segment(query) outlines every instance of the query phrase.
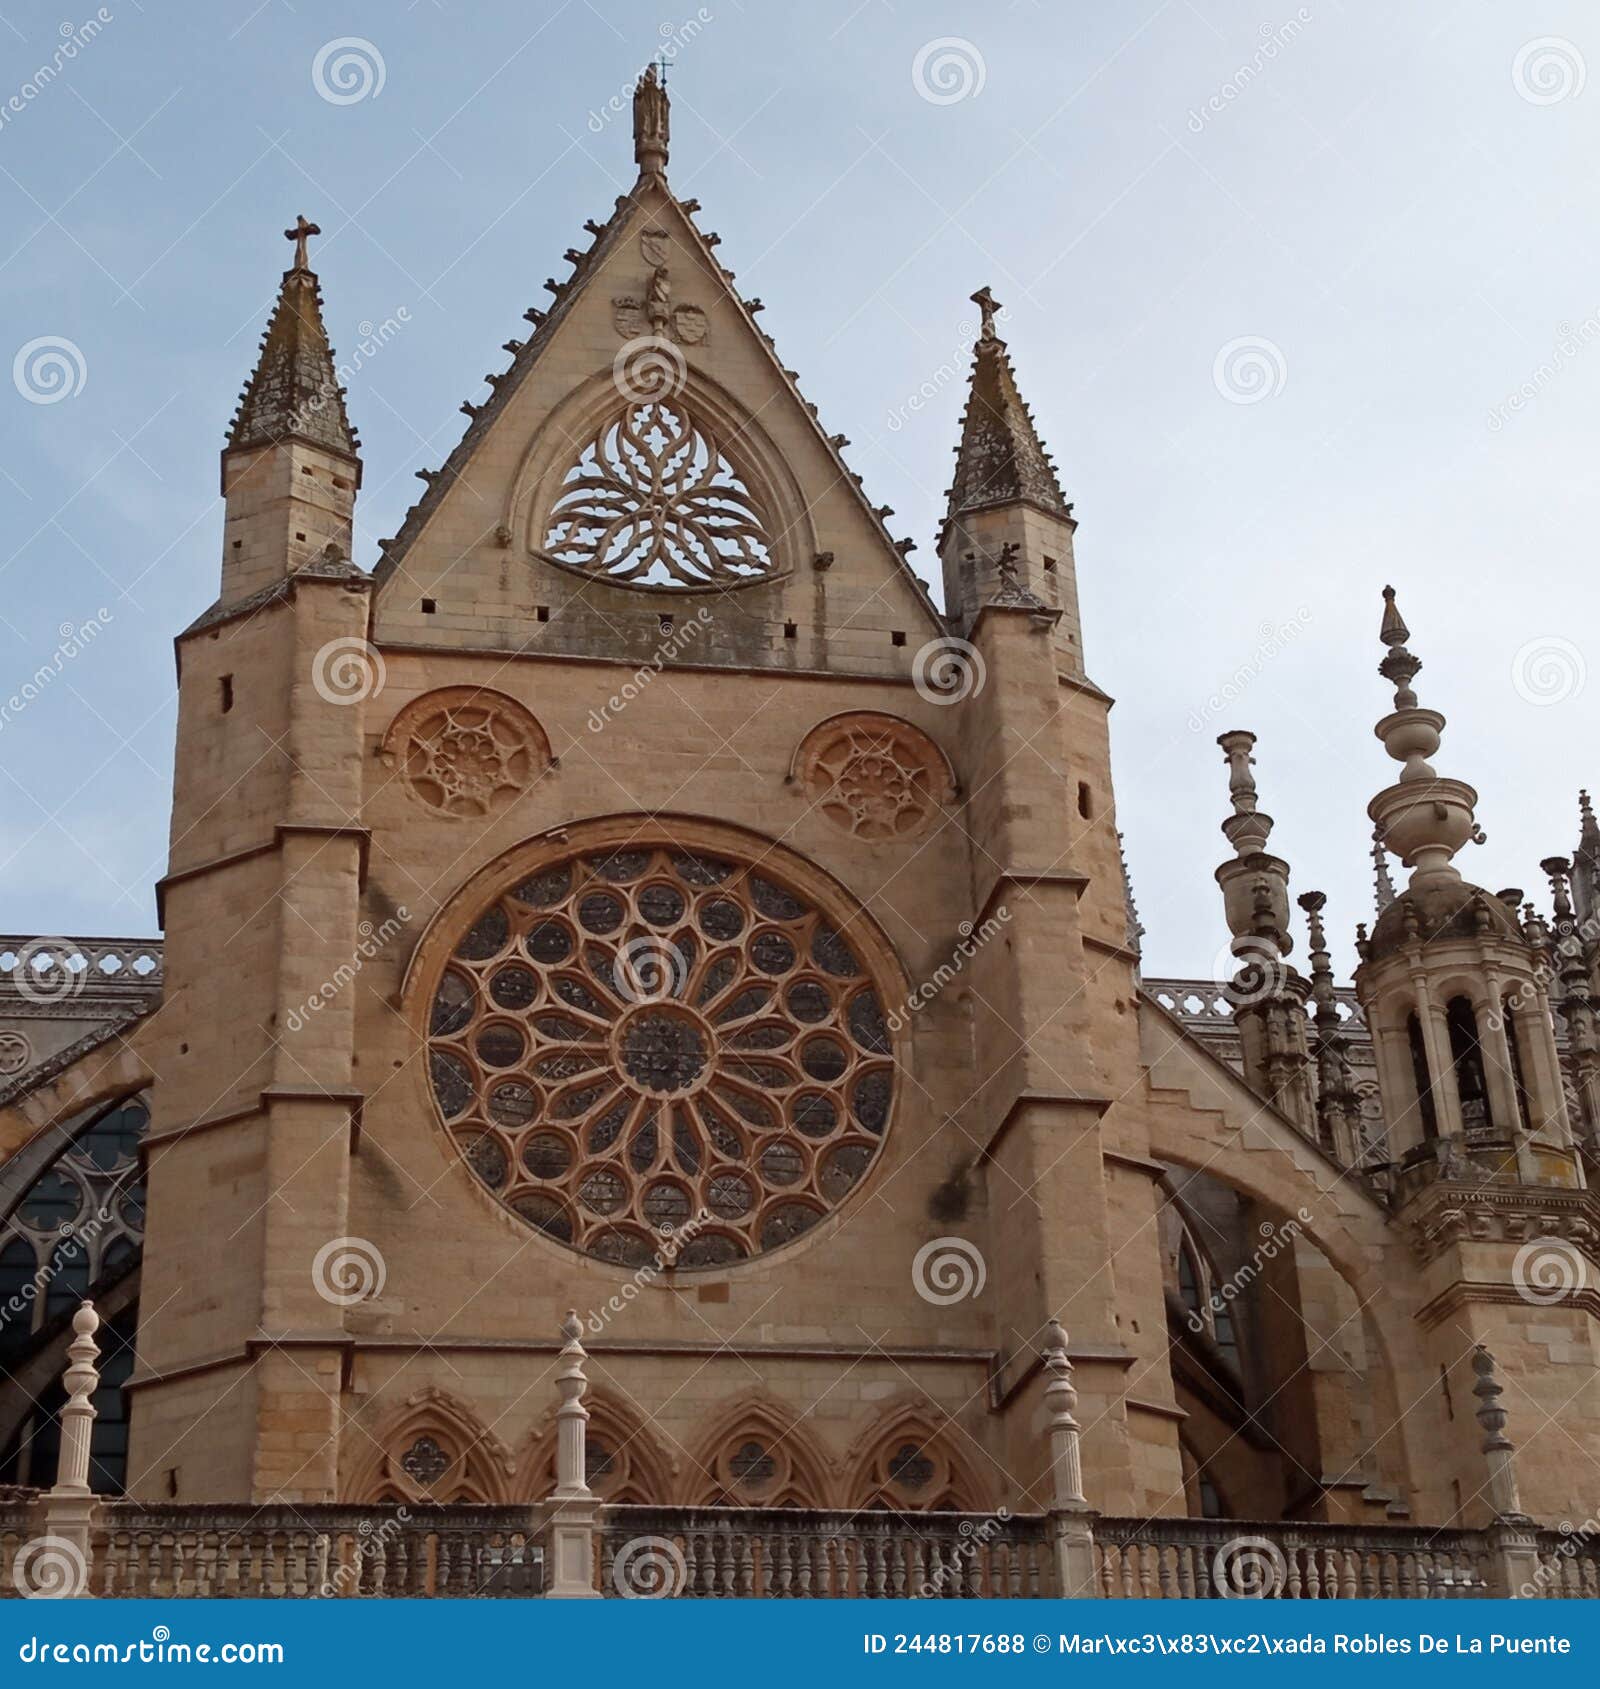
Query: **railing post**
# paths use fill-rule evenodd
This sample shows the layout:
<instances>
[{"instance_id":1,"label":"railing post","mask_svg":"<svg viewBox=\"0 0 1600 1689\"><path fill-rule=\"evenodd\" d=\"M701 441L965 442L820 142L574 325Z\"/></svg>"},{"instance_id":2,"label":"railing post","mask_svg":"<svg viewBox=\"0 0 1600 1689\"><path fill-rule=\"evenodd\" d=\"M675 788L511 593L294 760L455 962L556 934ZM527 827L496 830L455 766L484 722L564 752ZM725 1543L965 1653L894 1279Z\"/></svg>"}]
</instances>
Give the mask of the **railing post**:
<instances>
[{"instance_id":1,"label":"railing post","mask_svg":"<svg viewBox=\"0 0 1600 1689\"><path fill-rule=\"evenodd\" d=\"M549 1535L552 1568L547 1596L555 1598L598 1598L595 1576L598 1503L586 1480L586 1427L589 1415L582 1399L587 1389L580 1323L576 1311L570 1309L561 1327L564 1342L556 1381L559 1394L556 1487L552 1498Z\"/></svg>"},{"instance_id":2,"label":"railing post","mask_svg":"<svg viewBox=\"0 0 1600 1689\"><path fill-rule=\"evenodd\" d=\"M99 1382L95 1334L100 1322L92 1303L84 1300L72 1317L73 1338L68 1348L69 1363L62 1377L68 1397L60 1415L60 1437L55 1485L43 1496L42 1508L45 1536L34 1565L40 1593L67 1596L89 1596L92 1559L92 1531L97 1504L89 1483L93 1422L97 1414L92 1399Z\"/></svg>"},{"instance_id":3,"label":"railing post","mask_svg":"<svg viewBox=\"0 0 1600 1689\"><path fill-rule=\"evenodd\" d=\"M1073 1599L1098 1595L1092 1526L1097 1515L1083 1494L1080 1429L1074 1414L1077 1398L1067 1346L1067 1334L1058 1320L1050 1320L1042 1357L1046 1376L1044 1400L1048 1416L1052 1526L1059 1595Z\"/></svg>"},{"instance_id":4,"label":"railing post","mask_svg":"<svg viewBox=\"0 0 1600 1689\"><path fill-rule=\"evenodd\" d=\"M1494 1515L1488 1530L1490 1594L1503 1598L1529 1598L1540 1593L1543 1581L1533 1520L1522 1511L1515 1465L1515 1447L1505 1434L1507 1411L1499 1402L1504 1390L1497 1377L1493 1356L1484 1345L1478 1344L1471 1361L1476 1378L1472 1393L1480 1400L1475 1414L1485 1434L1482 1449L1488 1470L1488 1495Z\"/></svg>"}]
</instances>

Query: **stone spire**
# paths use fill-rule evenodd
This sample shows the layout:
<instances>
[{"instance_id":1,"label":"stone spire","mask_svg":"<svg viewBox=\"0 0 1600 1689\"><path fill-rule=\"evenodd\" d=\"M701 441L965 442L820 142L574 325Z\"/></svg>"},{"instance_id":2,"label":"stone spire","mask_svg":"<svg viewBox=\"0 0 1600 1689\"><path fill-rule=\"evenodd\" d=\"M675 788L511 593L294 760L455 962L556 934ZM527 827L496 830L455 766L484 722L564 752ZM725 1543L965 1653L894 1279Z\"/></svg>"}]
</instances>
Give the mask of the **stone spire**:
<instances>
[{"instance_id":1,"label":"stone spire","mask_svg":"<svg viewBox=\"0 0 1600 1689\"><path fill-rule=\"evenodd\" d=\"M350 424L322 316L322 301L317 277L308 265L307 240L321 231L302 216L284 236L295 242L295 260L283 276L276 306L261 341L257 366L244 390L229 433L226 450L272 445L294 438L355 459L360 445Z\"/></svg>"},{"instance_id":2,"label":"stone spire","mask_svg":"<svg viewBox=\"0 0 1600 1689\"><path fill-rule=\"evenodd\" d=\"M636 83L633 102L634 149L641 176L664 175L669 156L670 108L664 77L659 74L655 64L650 64Z\"/></svg>"},{"instance_id":3,"label":"stone spire","mask_svg":"<svg viewBox=\"0 0 1600 1689\"><path fill-rule=\"evenodd\" d=\"M1136 957L1142 956L1142 941L1146 930L1139 916L1131 882L1131 875L1127 859L1124 838L1119 829L1117 834L1125 900L1129 949L1133 951Z\"/></svg>"},{"instance_id":4,"label":"stone spire","mask_svg":"<svg viewBox=\"0 0 1600 1689\"><path fill-rule=\"evenodd\" d=\"M1586 928L1600 919L1600 831L1587 789L1579 792L1580 822L1580 838L1573 857L1572 893L1578 919ZM1586 951L1592 956L1596 946L1592 937L1585 945Z\"/></svg>"},{"instance_id":5,"label":"stone spire","mask_svg":"<svg viewBox=\"0 0 1600 1689\"><path fill-rule=\"evenodd\" d=\"M975 346L970 389L946 515L947 522L961 514L1000 504L1031 503L1064 517L1070 514L1052 464L1036 432L1031 411L1022 401L1006 345L996 332L995 317L1001 308L986 286L970 297L981 311L981 327Z\"/></svg>"},{"instance_id":6,"label":"stone spire","mask_svg":"<svg viewBox=\"0 0 1600 1689\"><path fill-rule=\"evenodd\" d=\"M1451 859L1467 840L1482 837L1474 818L1477 791L1460 781L1440 777L1426 759L1438 750L1445 719L1439 712L1420 707L1412 683L1423 664L1405 644L1411 635L1396 605L1394 588L1385 586L1380 641L1387 649L1378 672L1395 686L1393 711L1377 722L1375 731L1391 757L1404 765L1396 783L1379 792L1367 810L1386 844L1412 870L1411 887L1461 882Z\"/></svg>"},{"instance_id":7,"label":"stone spire","mask_svg":"<svg viewBox=\"0 0 1600 1689\"><path fill-rule=\"evenodd\" d=\"M1350 1165L1360 1159L1359 1100L1348 1058L1348 1039L1339 1011L1331 958L1327 946L1323 912L1327 897L1322 891L1308 891L1296 900L1307 916L1311 989L1316 1031L1314 1053L1317 1078L1317 1113L1319 1137L1325 1146Z\"/></svg>"},{"instance_id":8,"label":"stone spire","mask_svg":"<svg viewBox=\"0 0 1600 1689\"><path fill-rule=\"evenodd\" d=\"M1396 894L1388 864L1388 853L1383 841L1381 829L1375 826L1373 830L1372 856L1374 865L1376 913L1380 915L1395 901Z\"/></svg>"}]
</instances>

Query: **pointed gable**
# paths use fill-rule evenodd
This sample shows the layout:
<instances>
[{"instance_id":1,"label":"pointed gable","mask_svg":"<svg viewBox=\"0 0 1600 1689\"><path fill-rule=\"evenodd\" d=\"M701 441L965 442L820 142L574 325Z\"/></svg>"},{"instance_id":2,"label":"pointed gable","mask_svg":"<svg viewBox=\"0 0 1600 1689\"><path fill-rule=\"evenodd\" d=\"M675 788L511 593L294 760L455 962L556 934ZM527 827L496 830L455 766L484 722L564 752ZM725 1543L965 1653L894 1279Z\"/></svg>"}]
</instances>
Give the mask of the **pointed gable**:
<instances>
[{"instance_id":1,"label":"pointed gable","mask_svg":"<svg viewBox=\"0 0 1600 1689\"><path fill-rule=\"evenodd\" d=\"M307 258L306 238L321 231L301 217L286 236L296 241L296 261L283 277L274 311L262 339L257 365L243 393L227 439L227 450L274 444L293 437L354 458L360 447L350 424L323 320L320 286Z\"/></svg>"},{"instance_id":2,"label":"pointed gable","mask_svg":"<svg viewBox=\"0 0 1600 1689\"><path fill-rule=\"evenodd\" d=\"M640 176L604 224L588 223L592 246L566 254L575 271L566 283L547 281L552 304L526 313L533 335L507 344L513 358L484 403L462 406L472 420L442 468L421 474L427 486L377 566L383 629L400 636L422 597L438 606L426 629L433 638L449 630L452 615L473 626L464 643L505 647L489 624L514 623L520 645L532 603L559 608L579 598L583 612L623 622L643 609L652 621L672 593L737 591L750 626L840 629L827 654L837 661L851 642L889 645L888 629L914 631L917 646L941 626L938 611L843 460L844 437L827 435L754 318L761 304L742 300L714 251L719 238L696 228L697 202L676 199L666 182L667 119L664 90L647 74L636 97L635 130ZM551 630L540 643L559 650L563 635Z\"/></svg>"}]
</instances>

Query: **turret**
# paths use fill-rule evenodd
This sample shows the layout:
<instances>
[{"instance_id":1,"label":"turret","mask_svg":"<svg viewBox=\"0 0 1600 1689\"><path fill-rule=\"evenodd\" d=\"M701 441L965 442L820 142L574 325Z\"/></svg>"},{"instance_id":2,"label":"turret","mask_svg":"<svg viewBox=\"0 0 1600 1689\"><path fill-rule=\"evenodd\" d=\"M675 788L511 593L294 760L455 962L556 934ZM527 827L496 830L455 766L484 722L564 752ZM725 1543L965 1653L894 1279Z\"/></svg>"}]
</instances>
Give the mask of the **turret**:
<instances>
[{"instance_id":1,"label":"turret","mask_svg":"<svg viewBox=\"0 0 1600 1689\"><path fill-rule=\"evenodd\" d=\"M1406 645L1411 636L1388 587L1379 638L1387 652L1378 670L1394 687L1394 709L1377 723L1376 734L1402 769L1398 780L1377 794L1368 809L1385 845L1411 870L1409 884L1378 914L1354 980L1375 1046L1391 1156L1401 1166L1404 1190L1435 1177L1473 1176L1525 1183L1580 1184L1551 1025L1548 964L1518 922L1514 896L1499 897L1465 881L1452 860L1463 844L1483 837L1475 819L1476 791L1460 780L1439 775L1427 759L1440 749L1445 717L1420 705L1412 684L1422 664Z\"/></svg>"}]
</instances>

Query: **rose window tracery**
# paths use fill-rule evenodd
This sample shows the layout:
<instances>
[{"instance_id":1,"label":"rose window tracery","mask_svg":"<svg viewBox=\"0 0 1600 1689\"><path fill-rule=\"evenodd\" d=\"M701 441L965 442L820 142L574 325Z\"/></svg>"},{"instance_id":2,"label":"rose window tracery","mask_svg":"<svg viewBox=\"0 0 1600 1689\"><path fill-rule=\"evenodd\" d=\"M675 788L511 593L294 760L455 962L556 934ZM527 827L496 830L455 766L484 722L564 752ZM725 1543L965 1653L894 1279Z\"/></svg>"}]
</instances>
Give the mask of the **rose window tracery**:
<instances>
[{"instance_id":1,"label":"rose window tracery","mask_svg":"<svg viewBox=\"0 0 1600 1689\"><path fill-rule=\"evenodd\" d=\"M796 758L808 801L843 831L857 838L876 841L910 837L924 830L953 795L954 784L941 751L925 734L905 721L871 712L857 712L828 720L808 734Z\"/></svg>"},{"instance_id":2,"label":"rose window tracery","mask_svg":"<svg viewBox=\"0 0 1600 1689\"><path fill-rule=\"evenodd\" d=\"M430 1006L429 1066L434 1097L448 1130L477 1178L526 1223L586 1253L630 1267L667 1259L675 1268L720 1267L781 1246L804 1234L858 1185L881 1146L893 1096L893 1055L880 993L858 948L828 913L759 867L654 843L575 855L532 874L492 901L459 938Z\"/></svg>"},{"instance_id":3,"label":"rose window tracery","mask_svg":"<svg viewBox=\"0 0 1600 1689\"><path fill-rule=\"evenodd\" d=\"M769 519L761 503L702 418L692 416L680 398L663 396L632 404L600 427L568 472L548 518L542 549L556 562L621 583L684 590L742 584L776 573Z\"/></svg>"},{"instance_id":4,"label":"rose window tracery","mask_svg":"<svg viewBox=\"0 0 1600 1689\"><path fill-rule=\"evenodd\" d=\"M549 744L537 721L513 699L488 689L449 688L423 695L399 713L385 737L384 749L392 764L399 768L413 793L433 811L456 817L483 817L504 808L550 764Z\"/></svg>"}]
</instances>

